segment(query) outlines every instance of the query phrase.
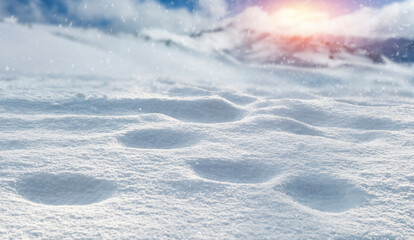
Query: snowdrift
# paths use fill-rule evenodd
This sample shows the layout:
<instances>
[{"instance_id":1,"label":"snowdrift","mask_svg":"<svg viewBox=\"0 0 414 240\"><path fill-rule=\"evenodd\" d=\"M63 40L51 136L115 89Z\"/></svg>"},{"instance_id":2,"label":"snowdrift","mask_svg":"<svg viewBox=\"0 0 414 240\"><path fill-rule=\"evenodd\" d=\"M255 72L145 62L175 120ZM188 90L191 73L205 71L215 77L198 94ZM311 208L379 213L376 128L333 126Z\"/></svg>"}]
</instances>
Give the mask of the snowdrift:
<instances>
[{"instance_id":1,"label":"snowdrift","mask_svg":"<svg viewBox=\"0 0 414 240\"><path fill-rule=\"evenodd\" d=\"M242 52L234 44L229 47L214 45L214 39L219 35L227 37L225 29L186 37L151 31L139 36L122 34L112 35L94 30L35 25L29 26L0 22L0 239L54 239L59 238L102 239L154 239L408 239L413 236L414 182L414 78L409 41L404 39L377 41L362 39L351 40L333 37L328 41L341 43L333 46L315 39L276 39L272 36L265 36L257 43L258 35L240 41ZM290 64L281 64L285 55L293 55L301 61ZM314 47L309 58L304 56L303 41ZM393 59L389 49L399 52L407 48L405 52ZM259 50L274 41L278 43L268 51ZM297 68L304 65L324 65L320 68ZM307 62L316 55L321 54L321 60ZM292 50L284 43L295 41ZM349 44L358 44L348 50Z\"/></svg>"}]
</instances>

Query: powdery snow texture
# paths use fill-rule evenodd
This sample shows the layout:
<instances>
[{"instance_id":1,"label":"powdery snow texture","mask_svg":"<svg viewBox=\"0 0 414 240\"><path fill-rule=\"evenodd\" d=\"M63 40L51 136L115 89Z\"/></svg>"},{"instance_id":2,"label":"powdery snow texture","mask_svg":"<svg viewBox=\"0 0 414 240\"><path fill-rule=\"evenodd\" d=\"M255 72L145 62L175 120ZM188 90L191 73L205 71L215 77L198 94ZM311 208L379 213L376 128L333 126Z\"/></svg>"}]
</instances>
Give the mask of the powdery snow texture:
<instances>
[{"instance_id":1,"label":"powdery snow texture","mask_svg":"<svg viewBox=\"0 0 414 240\"><path fill-rule=\"evenodd\" d=\"M0 66L10 66L0 76L0 239L137 239L411 239L414 235L414 174L413 157L414 93L411 67L394 65L345 67L334 69L306 70L280 68L264 69L242 66L206 56L189 53L176 48L127 36L111 36L93 31L36 26L31 29L22 26L0 23ZM125 48L133 49L135 55L126 55ZM181 62L169 56L183 57ZM15 44L29 48L20 50ZM19 61L22 56L33 57Z\"/></svg>"}]
</instances>

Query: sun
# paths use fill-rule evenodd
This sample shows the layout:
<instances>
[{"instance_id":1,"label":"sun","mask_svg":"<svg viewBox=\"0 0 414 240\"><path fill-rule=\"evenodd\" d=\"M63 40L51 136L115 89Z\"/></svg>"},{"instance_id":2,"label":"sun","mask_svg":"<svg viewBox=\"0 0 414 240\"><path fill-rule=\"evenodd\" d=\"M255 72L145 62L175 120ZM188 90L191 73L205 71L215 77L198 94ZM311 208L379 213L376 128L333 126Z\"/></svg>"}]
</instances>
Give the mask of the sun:
<instances>
[{"instance_id":1,"label":"sun","mask_svg":"<svg viewBox=\"0 0 414 240\"><path fill-rule=\"evenodd\" d=\"M314 7L308 5L304 6L299 6L292 5L288 6L282 7L276 10L272 15L271 21L278 26L278 27L290 32L297 32L301 34L310 34L319 31L330 18L330 14L325 10Z\"/></svg>"},{"instance_id":2,"label":"sun","mask_svg":"<svg viewBox=\"0 0 414 240\"><path fill-rule=\"evenodd\" d=\"M302 7L298 8L287 7L289 8L284 8L276 12L274 15L275 18L283 23L288 24L305 24L319 21L324 20L329 16L326 12L320 11L314 9Z\"/></svg>"}]
</instances>

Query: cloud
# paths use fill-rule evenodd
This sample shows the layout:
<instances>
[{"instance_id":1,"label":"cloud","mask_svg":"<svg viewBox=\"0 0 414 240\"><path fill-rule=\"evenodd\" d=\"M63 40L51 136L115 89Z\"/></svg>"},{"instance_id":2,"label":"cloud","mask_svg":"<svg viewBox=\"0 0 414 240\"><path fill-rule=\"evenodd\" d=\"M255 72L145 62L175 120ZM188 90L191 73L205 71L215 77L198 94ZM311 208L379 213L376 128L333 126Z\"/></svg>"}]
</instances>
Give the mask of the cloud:
<instances>
[{"instance_id":1,"label":"cloud","mask_svg":"<svg viewBox=\"0 0 414 240\"><path fill-rule=\"evenodd\" d=\"M37 1L28 1L30 2L24 4L19 1L1 1L0 4L0 19L13 17L12 16L24 21L29 21L33 20L40 21L44 21L44 17L42 13L42 11Z\"/></svg>"},{"instance_id":2,"label":"cloud","mask_svg":"<svg viewBox=\"0 0 414 240\"><path fill-rule=\"evenodd\" d=\"M192 13L183 8L179 9L168 9L155 1L134 1L130 0L116 1L102 0L87 0L75 1L66 0L68 8L70 14L84 21L95 25L105 21L111 28L123 31L137 32L147 28L161 28L176 32L191 32L196 30L205 26L207 21L200 15Z\"/></svg>"},{"instance_id":3,"label":"cloud","mask_svg":"<svg viewBox=\"0 0 414 240\"><path fill-rule=\"evenodd\" d=\"M330 32L338 31L340 29L348 34L379 37L403 37L414 38L414 0L407 0L403 2L387 5L380 9L368 8L363 8L351 14L345 15L334 19L326 26Z\"/></svg>"},{"instance_id":4,"label":"cloud","mask_svg":"<svg viewBox=\"0 0 414 240\"><path fill-rule=\"evenodd\" d=\"M162 28L173 32L184 33L195 32L208 27L214 23L213 19L224 16L226 9L224 0L212 0L211 4L207 4L208 1L201 1L199 8L200 11L192 12L185 8L176 8L172 9L168 8L154 0L148 0L144 1L136 0L124 0L120 1L106 0L57 0L50 4L43 1L30 1L26 3L19 1L0 2L0 18L8 17L13 14L23 22L60 23L68 23L72 22L76 25L87 26L109 29L125 32L137 32L149 28ZM12 12L8 11L12 8Z\"/></svg>"},{"instance_id":5,"label":"cloud","mask_svg":"<svg viewBox=\"0 0 414 240\"><path fill-rule=\"evenodd\" d=\"M228 5L226 0L199 0L194 13L184 8L168 8L154 0L125 0L121 1L105 0L57 0L52 2L39 0L33 1L17 1L0 1L0 19L14 15L22 22L61 23L66 24L71 22L75 25L96 27L104 29L125 32L139 32L143 30L153 28L162 29L173 32L186 34L214 28L219 25L231 23L240 28L247 28L258 31L280 34L310 34L323 33L337 35L346 35L370 37L401 37L414 38L414 0L410 0L386 5L381 8L373 8L365 7L350 13L328 17L318 13L311 14L301 11L294 12L290 11L269 13L258 7L249 7L236 16L227 16Z\"/></svg>"},{"instance_id":6,"label":"cloud","mask_svg":"<svg viewBox=\"0 0 414 240\"><path fill-rule=\"evenodd\" d=\"M198 5L201 10L209 16L214 17L212 18L218 19L223 17L227 14L227 10L228 6L226 1L224 0L199 0Z\"/></svg>"},{"instance_id":7,"label":"cloud","mask_svg":"<svg viewBox=\"0 0 414 240\"><path fill-rule=\"evenodd\" d=\"M321 34L346 35L381 38L400 37L414 38L414 0L406 0L406 1L387 5L381 8L373 8L365 7L350 13L342 15L329 17L322 14L312 13L314 14L306 13L310 16L316 16L312 18L305 16L294 15L302 12L291 14L291 19L284 19L290 15L279 11L269 13L258 7L250 7L240 14L227 21L241 28L248 28L257 31L288 35L297 34L301 35L312 34Z\"/></svg>"}]
</instances>

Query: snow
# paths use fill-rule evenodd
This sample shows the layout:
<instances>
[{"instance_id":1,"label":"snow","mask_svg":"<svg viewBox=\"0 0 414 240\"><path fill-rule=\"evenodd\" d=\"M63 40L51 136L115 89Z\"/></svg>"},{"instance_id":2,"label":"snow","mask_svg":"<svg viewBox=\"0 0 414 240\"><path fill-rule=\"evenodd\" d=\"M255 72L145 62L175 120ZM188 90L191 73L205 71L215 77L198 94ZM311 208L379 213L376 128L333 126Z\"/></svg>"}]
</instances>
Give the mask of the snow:
<instances>
[{"instance_id":1,"label":"snow","mask_svg":"<svg viewBox=\"0 0 414 240\"><path fill-rule=\"evenodd\" d=\"M414 116L414 85L412 65L389 62L381 64L363 62L323 68L300 68L293 66L253 66L232 61L208 51L198 51L126 34L110 35L96 30L34 25L30 27L8 22L0 24L0 152L0 239L160 239L409 239L414 237Z\"/></svg>"},{"instance_id":2,"label":"snow","mask_svg":"<svg viewBox=\"0 0 414 240\"><path fill-rule=\"evenodd\" d=\"M24 198L30 201L37 203L49 205L86 205L95 203L104 200L112 195L116 188L114 184L108 181L97 179L78 174L66 173L55 175L53 174L41 173L34 176L26 177L17 183L17 192Z\"/></svg>"}]
</instances>

